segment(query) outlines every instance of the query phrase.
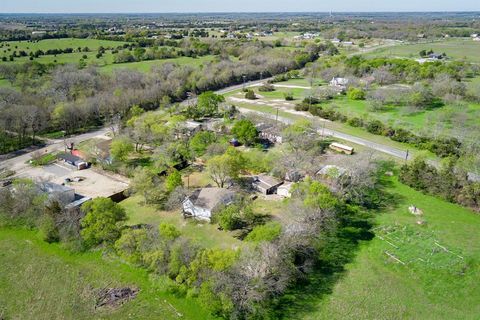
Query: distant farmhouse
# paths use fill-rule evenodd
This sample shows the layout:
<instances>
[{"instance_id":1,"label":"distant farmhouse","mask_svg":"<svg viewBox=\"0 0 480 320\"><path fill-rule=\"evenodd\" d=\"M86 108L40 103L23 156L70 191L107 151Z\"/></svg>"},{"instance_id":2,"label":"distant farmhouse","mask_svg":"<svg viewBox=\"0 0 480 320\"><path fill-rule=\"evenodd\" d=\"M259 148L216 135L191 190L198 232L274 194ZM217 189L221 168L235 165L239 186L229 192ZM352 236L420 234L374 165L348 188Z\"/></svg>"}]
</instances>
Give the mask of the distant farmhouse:
<instances>
[{"instance_id":1,"label":"distant farmhouse","mask_svg":"<svg viewBox=\"0 0 480 320\"><path fill-rule=\"evenodd\" d=\"M331 81L330 82L330 86L344 90L345 90L347 85L348 85L349 81L347 78L337 77L333 77Z\"/></svg>"},{"instance_id":2,"label":"distant farmhouse","mask_svg":"<svg viewBox=\"0 0 480 320\"><path fill-rule=\"evenodd\" d=\"M183 214L186 216L190 216L202 220L209 221L215 211L221 207L233 203L236 193L233 191L221 188L211 187L213 188L205 188L198 190L188 197L183 202Z\"/></svg>"}]
</instances>

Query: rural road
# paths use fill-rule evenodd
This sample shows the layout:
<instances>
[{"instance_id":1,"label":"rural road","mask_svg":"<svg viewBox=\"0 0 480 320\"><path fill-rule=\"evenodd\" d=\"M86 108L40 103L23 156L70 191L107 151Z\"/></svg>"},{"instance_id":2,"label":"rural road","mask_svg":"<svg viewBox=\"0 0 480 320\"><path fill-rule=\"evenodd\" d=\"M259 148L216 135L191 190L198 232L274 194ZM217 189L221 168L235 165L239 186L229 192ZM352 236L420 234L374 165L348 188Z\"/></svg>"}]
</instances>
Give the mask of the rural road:
<instances>
[{"instance_id":1,"label":"rural road","mask_svg":"<svg viewBox=\"0 0 480 320\"><path fill-rule=\"evenodd\" d=\"M366 147L401 159L407 159L407 151L381 144L365 139L361 138L338 131L327 128L322 128L321 123L318 123L318 133L327 136L338 138L342 140ZM271 114L266 112L256 111L244 108L238 108L241 113L254 113L270 119L276 119L276 115ZM232 86L216 91L217 94L223 94L242 89L244 85L242 84ZM246 82L244 86L249 87L256 86L273 78L265 78L267 79ZM294 120L288 118L279 116L277 120L290 125ZM181 103L185 105L194 102L194 98ZM325 121L320 120L316 122L324 122Z\"/></svg>"}]
</instances>

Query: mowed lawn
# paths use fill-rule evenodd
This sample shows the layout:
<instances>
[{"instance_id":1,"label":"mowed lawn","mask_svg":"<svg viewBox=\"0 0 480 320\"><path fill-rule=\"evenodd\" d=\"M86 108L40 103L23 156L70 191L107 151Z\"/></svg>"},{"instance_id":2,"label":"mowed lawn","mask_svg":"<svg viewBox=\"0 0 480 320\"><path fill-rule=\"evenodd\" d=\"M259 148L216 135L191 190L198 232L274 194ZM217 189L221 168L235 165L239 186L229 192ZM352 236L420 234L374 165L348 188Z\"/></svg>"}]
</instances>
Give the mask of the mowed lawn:
<instances>
[{"instance_id":1,"label":"mowed lawn","mask_svg":"<svg viewBox=\"0 0 480 320\"><path fill-rule=\"evenodd\" d=\"M386 48L382 48L365 54L368 57L397 57L416 58L420 58L419 53L422 50L430 50L430 49L439 54L444 53L450 58L454 60L464 60L477 63L480 63L480 42L474 41L470 38L458 38L454 39L450 39L432 42L412 44L402 44Z\"/></svg>"},{"instance_id":2,"label":"mowed lawn","mask_svg":"<svg viewBox=\"0 0 480 320\"><path fill-rule=\"evenodd\" d=\"M457 319L477 319L480 314L480 281L480 216L472 211L436 198L424 195L406 186L394 181L390 190L398 201L396 207L379 215L377 221L376 238L362 245L353 263L347 266L347 270L333 288L332 293L321 297L315 303L313 298L311 312L296 316L291 319ZM415 205L424 212L422 217L413 216L407 209L409 205ZM387 228L401 230L393 236L385 237ZM386 251L395 255L404 265L387 256ZM427 222L423 225L419 225L415 222L421 218Z\"/></svg>"},{"instance_id":3,"label":"mowed lawn","mask_svg":"<svg viewBox=\"0 0 480 320\"><path fill-rule=\"evenodd\" d=\"M166 292L166 280L148 275L146 271L132 267L111 257L102 257L101 252L91 252L79 254L72 254L63 249L57 244L48 244L42 241L34 231L15 229L0 229L0 318L5 319L123 319L212 319L194 300L184 297L176 297ZM139 288L140 292L136 298L115 309L95 309L96 293L99 289L126 286Z\"/></svg>"}]
</instances>

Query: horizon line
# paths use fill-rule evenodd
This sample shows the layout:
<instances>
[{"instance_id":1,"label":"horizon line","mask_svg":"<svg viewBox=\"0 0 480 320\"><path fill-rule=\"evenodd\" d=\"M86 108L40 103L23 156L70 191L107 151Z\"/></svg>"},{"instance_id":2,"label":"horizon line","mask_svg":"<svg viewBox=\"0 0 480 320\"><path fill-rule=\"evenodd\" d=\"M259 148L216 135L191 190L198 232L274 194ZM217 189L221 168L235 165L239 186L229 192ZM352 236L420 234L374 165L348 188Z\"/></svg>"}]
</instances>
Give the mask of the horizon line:
<instances>
[{"instance_id":1,"label":"horizon line","mask_svg":"<svg viewBox=\"0 0 480 320\"><path fill-rule=\"evenodd\" d=\"M154 12L143 12L139 11L123 12L0 12L0 14L61 14L223 14L246 13L299 13L306 14L304 13L314 14L323 13L327 14L332 13L480 13L480 10L470 10L443 10L429 11L425 10L411 11L407 10L389 11L346 11L342 10L336 11L332 10L330 11L176 11Z\"/></svg>"}]
</instances>

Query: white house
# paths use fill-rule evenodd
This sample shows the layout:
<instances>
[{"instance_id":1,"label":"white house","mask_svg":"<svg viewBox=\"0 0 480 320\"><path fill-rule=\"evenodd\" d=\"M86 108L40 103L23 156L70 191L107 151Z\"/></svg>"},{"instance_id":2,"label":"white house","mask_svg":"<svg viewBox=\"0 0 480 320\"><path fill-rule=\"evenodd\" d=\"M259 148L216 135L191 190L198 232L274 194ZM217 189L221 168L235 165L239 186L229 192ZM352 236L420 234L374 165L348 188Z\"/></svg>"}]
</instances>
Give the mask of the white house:
<instances>
[{"instance_id":1,"label":"white house","mask_svg":"<svg viewBox=\"0 0 480 320\"><path fill-rule=\"evenodd\" d=\"M217 208L231 204L234 200L235 196L235 192L227 189L211 187L212 188L204 188L195 192L190 196L186 198L183 202L183 214L202 220L209 221Z\"/></svg>"},{"instance_id":2,"label":"white house","mask_svg":"<svg viewBox=\"0 0 480 320\"><path fill-rule=\"evenodd\" d=\"M332 86L341 87L345 87L348 83L349 82L348 79L339 77L333 77L331 81L330 80L330 85Z\"/></svg>"},{"instance_id":3,"label":"white house","mask_svg":"<svg viewBox=\"0 0 480 320\"><path fill-rule=\"evenodd\" d=\"M286 198L289 197L287 198L291 197L291 190L294 184L293 182L285 182L277 188L277 194Z\"/></svg>"}]
</instances>

